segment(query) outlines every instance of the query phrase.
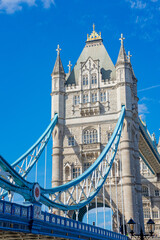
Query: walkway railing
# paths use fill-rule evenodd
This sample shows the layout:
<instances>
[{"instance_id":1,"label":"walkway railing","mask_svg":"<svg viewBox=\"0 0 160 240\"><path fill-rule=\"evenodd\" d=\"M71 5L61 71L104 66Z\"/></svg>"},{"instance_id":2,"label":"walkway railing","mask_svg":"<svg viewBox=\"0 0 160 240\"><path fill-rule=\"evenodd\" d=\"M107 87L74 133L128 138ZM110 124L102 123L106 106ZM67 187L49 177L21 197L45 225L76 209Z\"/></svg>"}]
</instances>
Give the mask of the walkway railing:
<instances>
[{"instance_id":1,"label":"walkway railing","mask_svg":"<svg viewBox=\"0 0 160 240\"><path fill-rule=\"evenodd\" d=\"M41 211L41 205L37 204L37 203L29 206L25 206L1 200L0 201L0 230L11 231L16 231L20 232L37 234L46 235L71 239L89 239L87 240L96 239L110 239L117 240L115 239L124 240L128 240L127 236L122 235L111 231L87 224L53 214L46 212Z\"/></svg>"}]
</instances>

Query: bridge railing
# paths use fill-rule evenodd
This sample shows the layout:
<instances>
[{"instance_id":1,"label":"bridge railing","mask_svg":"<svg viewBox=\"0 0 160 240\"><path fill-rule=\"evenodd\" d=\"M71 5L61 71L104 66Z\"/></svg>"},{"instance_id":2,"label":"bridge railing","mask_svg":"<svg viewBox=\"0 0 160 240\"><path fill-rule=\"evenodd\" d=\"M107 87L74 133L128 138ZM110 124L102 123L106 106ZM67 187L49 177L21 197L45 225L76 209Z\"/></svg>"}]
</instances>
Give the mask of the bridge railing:
<instances>
[{"instance_id":1,"label":"bridge railing","mask_svg":"<svg viewBox=\"0 0 160 240\"><path fill-rule=\"evenodd\" d=\"M44 235L57 236L74 239L80 238L82 236L89 240L93 238L95 239L99 239L128 240L127 236L122 235L102 228L80 222L67 218L46 212L41 211L41 206L35 203L35 204L28 206L21 205L14 203L8 202L0 199L0 230L13 231L18 231Z\"/></svg>"},{"instance_id":2,"label":"bridge railing","mask_svg":"<svg viewBox=\"0 0 160 240\"><path fill-rule=\"evenodd\" d=\"M105 237L109 238L114 239L126 240L127 238L126 236L119 234L115 232L110 231L105 229L80 222L67 218L52 214L50 214L46 212L42 212L42 220L45 222L57 225L58 226L63 226L69 229L76 229L79 231L81 231L87 233L88 235L91 234L97 234L102 236Z\"/></svg>"}]
</instances>

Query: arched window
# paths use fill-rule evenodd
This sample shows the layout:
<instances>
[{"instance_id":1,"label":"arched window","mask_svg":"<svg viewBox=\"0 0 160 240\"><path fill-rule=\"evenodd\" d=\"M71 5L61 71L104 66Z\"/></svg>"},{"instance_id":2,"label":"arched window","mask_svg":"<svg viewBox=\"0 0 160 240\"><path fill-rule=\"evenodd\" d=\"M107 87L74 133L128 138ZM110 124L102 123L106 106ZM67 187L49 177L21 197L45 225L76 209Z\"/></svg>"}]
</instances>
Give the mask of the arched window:
<instances>
[{"instance_id":1,"label":"arched window","mask_svg":"<svg viewBox=\"0 0 160 240\"><path fill-rule=\"evenodd\" d=\"M83 136L84 136L83 140L84 138L84 144L88 144L97 143L98 141L98 137L97 130L96 129L92 129L90 130L85 130Z\"/></svg>"},{"instance_id":2,"label":"arched window","mask_svg":"<svg viewBox=\"0 0 160 240\"><path fill-rule=\"evenodd\" d=\"M97 78L96 74L92 74L91 78L92 84L97 84Z\"/></svg>"},{"instance_id":3,"label":"arched window","mask_svg":"<svg viewBox=\"0 0 160 240\"><path fill-rule=\"evenodd\" d=\"M146 186L142 186L142 195L145 196L149 196L149 194L148 187Z\"/></svg>"},{"instance_id":4,"label":"arched window","mask_svg":"<svg viewBox=\"0 0 160 240\"><path fill-rule=\"evenodd\" d=\"M89 76L85 75L83 77L83 85L88 85L88 77Z\"/></svg>"}]
</instances>

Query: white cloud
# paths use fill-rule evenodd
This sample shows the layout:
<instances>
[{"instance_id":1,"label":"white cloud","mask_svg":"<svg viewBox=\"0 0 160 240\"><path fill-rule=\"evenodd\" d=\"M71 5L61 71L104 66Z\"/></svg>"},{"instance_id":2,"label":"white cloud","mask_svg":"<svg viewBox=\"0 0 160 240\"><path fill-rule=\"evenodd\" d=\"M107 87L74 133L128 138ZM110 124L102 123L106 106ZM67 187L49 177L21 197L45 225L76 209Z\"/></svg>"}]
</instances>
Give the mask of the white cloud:
<instances>
[{"instance_id":1,"label":"white cloud","mask_svg":"<svg viewBox=\"0 0 160 240\"><path fill-rule=\"evenodd\" d=\"M9 14L11 14L17 11L23 10L22 9L24 5L28 5L29 7L36 6L38 5L38 1L36 0L0 0L0 12L5 12ZM54 4L54 0L41 0L41 1L43 4L44 8L48 8L52 5L50 4Z\"/></svg>"},{"instance_id":2,"label":"white cloud","mask_svg":"<svg viewBox=\"0 0 160 240\"><path fill-rule=\"evenodd\" d=\"M159 88L160 86L160 85L155 85L153 86L139 90L138 91L138 92L142 92L148 90L155 88Z\"/></svg>"},{"instance_id":3,"label":"white cloud","mask_svg":"<svg viewBox=\"0 0 160 240\"><path fill-rule=\"evenodd\" d=\"M55 4L54 0L40 0L43 2L44 6L44 8L48 8L52 5L50 4Z\"/></svg>"},{"instance_id":4,"label":"white cloud","mask_svg":"<svg viewBox=\"0 0 160 240\"><path fill-rule=\"evenodd\" d=\"M146 105L147 104L141 103L143 104L138 104L138 112L140 116L143 120L145 120L145 116L146 118L145 114L149 113L148 109Z\"/></svg>"},{"instance_id":5,"label":"white cloud","mask_svg":"<svg viewBox=\"0 0 160 240\"><path fill-rule=\"evenodd\" d=\"M131 8L142 9L146 8L146 3L141 1L142 0L128 0L128 1L130 4Z\"/></svg>"}]
</instances>

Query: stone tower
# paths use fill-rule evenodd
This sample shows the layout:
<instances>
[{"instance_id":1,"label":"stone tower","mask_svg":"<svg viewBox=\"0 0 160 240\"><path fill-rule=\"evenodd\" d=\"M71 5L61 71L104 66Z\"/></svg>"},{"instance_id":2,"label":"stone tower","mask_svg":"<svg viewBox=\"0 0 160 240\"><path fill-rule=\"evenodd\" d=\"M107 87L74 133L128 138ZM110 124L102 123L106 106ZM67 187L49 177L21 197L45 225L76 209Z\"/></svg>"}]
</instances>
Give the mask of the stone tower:
<instances>
[{"instance_id":1,"label":"stone tower","mask_svg":"<svg viewBox=\"0 0 160 240\"><path fill-rule=\"evenodd\" d=\"M121 35L121 46L115 67L105 48L100 34L95 31L95 25L91 34L87 36L87 40L84 48L74 67L71 72L71 65L69 62L69 72L65 75L63 67L60 59L59 46L57 58L52 75L52 117L56 111L59 115L58 125L53 133L53 158L52 185L57 187L61 182L65 183L80 175L84 171L94 162L107 143L116 125L121 109L124 104L126 108L126 115L121 139L122 175L123 197L120 196L121 189L120 188L121 183L119 167L119 160L114 164L117 164L118 194L119 217L122 218L122 200L124 203L124 215L126 223L131 217L136 221L137 225L136 231L140 231L140 224L143 229L143 213L141 193L141 184L138 147L139 136L138 121L138 115L137 80L134 74L130 60L131 55L126 55L123 43L123 35ZM115 183L113 179L112 184L112 202L115 203L116 194L115 193ZM109 196L109 188L106 182L105 187L106 192ZM106 203L109 207L109 200L106 196ZM98 196L98 201L102 202L101 196ZM113 212L117 210L112 206ZM110 177L114 177L113 172Z\"/></svg>"},{"instance_id":2,"label":"stone tower","mask_svg":"<svg viewBox=\"0 0 160 240\"><path fill-rule=\"evenodd\" d=\"M121 144L122 168L122 176L124 199L125 217L128 221L128 219L133 218L137 224L137 231L140 231L140 227L144 228L143 221L143 211L141 191L141 180L139 158L139 145L138 147L139 138L138 110L137 84L137 80L134 74L130 60L130 51L127 56L124 48L123 39L124 41L123 34L121 34L121 45L116 65L115 64L116 70L117 92L117 110L120 111L121 105L125 105L126 110L122 136L120 144Z\"/></svg>"}]
</instances>

